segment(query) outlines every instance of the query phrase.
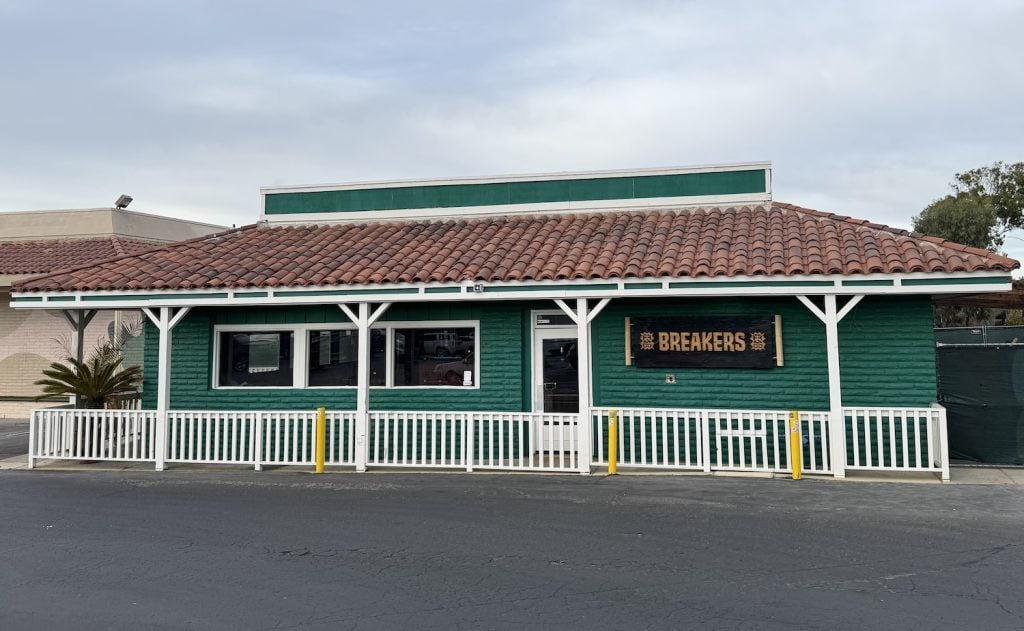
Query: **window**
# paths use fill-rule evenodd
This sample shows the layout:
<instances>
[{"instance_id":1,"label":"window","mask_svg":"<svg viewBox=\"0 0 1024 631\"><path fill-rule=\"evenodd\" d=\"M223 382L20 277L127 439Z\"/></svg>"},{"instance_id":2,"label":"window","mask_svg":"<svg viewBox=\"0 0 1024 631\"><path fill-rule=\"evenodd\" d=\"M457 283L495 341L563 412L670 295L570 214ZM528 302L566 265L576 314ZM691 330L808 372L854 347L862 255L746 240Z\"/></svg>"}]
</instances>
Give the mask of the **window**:
<instances>
[{"instance_id":1,"label":"window","mask_svg":"<svg viewBox=\"0 0 1024 631\"><path fill-rule=\"evenodd\" d=\"M308 360L307 385L311 387L323 387L356 386L358 378L358 333L353 328L344 330L313 330L308 332ZM370 345L371 349L370 376L370 386L384 386L386 382L386 334L383 330L371 329Z\"/></svg>"},{"instance_id":2,"label":"window","mask_svg":"<svg viewBox=\"0 0 1024 631\"><path fill-rule=\"evenodd\" d=\"M218 325L215 329L213 388L335 388L356 387L358 383L358 332L353 326L297 323L284 325ZM477 352L478 323L471 321L450 321L445 323L393 322L378 323L370 332L370 387L479 387Z\"/></svg>"},{"instance_id":3,"label":"window","mask_svg":"<svg viewBox=\"0 0 1024 631\"><path fill-rule=\"evenodd\" d=\"M457 386L472 385L475 371L475 329L466 327L419 328L403 328L394 328L394 371L393 386Z\"/></svg>"},{"instance_id":4,"label":"window","mask_svg":"<svg viewBox=\"0 0 1024 631\"><path fill-rule=\"evenodd\" d=\"M276 331L242 332L220 331L220 347L218 381L219 386L278 387L287 387L293 385L293 343L294 335L292 331Z\"/></svg>"}]
</instances>

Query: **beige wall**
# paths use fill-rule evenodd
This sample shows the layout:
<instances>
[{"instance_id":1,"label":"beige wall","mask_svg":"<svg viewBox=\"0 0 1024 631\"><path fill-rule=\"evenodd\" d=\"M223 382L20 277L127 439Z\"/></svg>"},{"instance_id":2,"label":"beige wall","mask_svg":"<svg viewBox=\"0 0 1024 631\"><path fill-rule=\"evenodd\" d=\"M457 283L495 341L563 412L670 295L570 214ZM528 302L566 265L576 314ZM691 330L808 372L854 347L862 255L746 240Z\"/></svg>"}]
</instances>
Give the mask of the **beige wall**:
<instances>
[{"instance_id":1,"label":"beige wall","mask_svg":"<svg viewBox=\"0 0 1024 631\"><path fill-rule=\"evenodd\" d=\"M10 308L8 288L1 288L0 293L0 418L27 418L29 409L55 405L54 403L36 402L32 399L39 394L39 387L32 384L42 377L41 371L52 362L62 360L65 354L58 340L63 337L74 349L74 340L71 326L59 311L41 310L15 310ZM105 339L107 328L114 318L114 311L99 311L86 330L85 349L86 355L101 339Z\"/></svg>"},{"instance_id":2,"label":"beige wall","mask_svg":"<svg viewBox=\"0 0 1024 631\"><path fill-rule=\"evenodd\" d=\"M0 213L0 241L15 241L78 238L99 238L114 235L121 237L165 242L185 240L220 231L225 227L215 225L109 208L94 209L15 212Z\"/></svg>"}]
</instances>

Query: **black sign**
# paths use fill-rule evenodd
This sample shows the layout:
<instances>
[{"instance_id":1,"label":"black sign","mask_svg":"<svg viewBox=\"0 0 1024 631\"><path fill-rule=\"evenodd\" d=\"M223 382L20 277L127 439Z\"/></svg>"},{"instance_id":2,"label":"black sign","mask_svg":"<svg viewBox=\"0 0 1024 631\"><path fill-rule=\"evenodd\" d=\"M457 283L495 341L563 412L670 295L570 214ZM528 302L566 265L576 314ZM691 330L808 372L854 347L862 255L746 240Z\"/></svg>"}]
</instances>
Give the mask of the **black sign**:
<instances>
[{"instance_id":1,"label":"black sign","mask_svg":"<svg viewBox=\"0 0 1024 631\"><path fill-rule=\"evenodd\" d=\"M627 319L629 346L626 362L642 368L743 368L766 369L777 366L776 316L695 316L691 317L644 317Z\"/></svg>"}]
</instances>

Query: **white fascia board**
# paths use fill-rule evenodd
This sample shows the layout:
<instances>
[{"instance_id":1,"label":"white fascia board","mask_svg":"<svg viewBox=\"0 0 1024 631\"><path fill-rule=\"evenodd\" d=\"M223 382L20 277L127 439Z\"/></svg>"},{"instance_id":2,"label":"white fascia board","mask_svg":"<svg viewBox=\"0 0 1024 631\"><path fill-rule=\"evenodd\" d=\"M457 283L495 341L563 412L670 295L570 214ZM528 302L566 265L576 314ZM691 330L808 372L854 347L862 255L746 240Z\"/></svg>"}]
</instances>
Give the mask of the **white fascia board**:
<instances>
[{"instance_id":1,"label":"white fascia board","mask_svg":"<svg viewBox=\"0 0 1024 631\"><path fill-rule=\"evenodd\" d=\"M617 200L593 200L455 207L436 207L417 209L407 209L310 213L266 214L261 211L260 220L273 225L368 222L410 220L448 220L512 215L581 214L621 210L662 209L666 207L690 207L753 204L764 204L771 201L771 192L699 196L638 198Z\"/></svg>"},{"instance_id":2,"label":"white fascia board","mask_svg":"<svg viewBox=\"0 0 1024 631\"><path fill-rule=\"evenodd\" d=\"M568 180L602 178L688 174L696 173L740 171L761 169L771 172L771 161L746 162L678 167L670 167L624 170L604 170L502 175L398 180L386 180L325 184L268 186L260 187L260 191L263 195L281 193L340 191L348 190L474 184Z\"/></svg>"},{"instance_id":3,"label":"white fascia board","mask_svg":"<svg viewBox=\"0 0 1024 631\"><path fill-rule=\"evenodd\" d=\"M595 280L563 280L508 282L412 283L384 286L376 285L321 286L279 288L191 289L171 291L139 290L119 292L104 291L84 292L21 292L12 294L12 298L42 297L40 301L20 303L11 301L11 307L21 309L122 309L167 306L249 306L333 304L367 302L431 302L589 298L728 297L749 297L815 295L919 295L1000 293L1012 290L1008 272L978 272L847 275L741 276L705 278L642 278ZM962 284L904 285L906 280L932 280L936 281L1005 276L1006 282ZM891 281L891 286L845 286L842 282ZM118 295L160 295L156 298L117 300ZM326 292L353 291L374 293L309 295L309 292ZM786 285L762 285L738 286L739 283L786 283ZM267 296L247 297L243 294L266 292ZM433 293L428 290L448 289L451 293ZM100 301L82 299L88 296L106 298ZM629 288L639 284L657 287ZM188 298L175 298L176 294L187 294ZM211 298L202 298L201 294L212 294ZM483 291L473 291L477 284ZM684 286L672 287L675 282Z\"/></svg>"}]
</instances>

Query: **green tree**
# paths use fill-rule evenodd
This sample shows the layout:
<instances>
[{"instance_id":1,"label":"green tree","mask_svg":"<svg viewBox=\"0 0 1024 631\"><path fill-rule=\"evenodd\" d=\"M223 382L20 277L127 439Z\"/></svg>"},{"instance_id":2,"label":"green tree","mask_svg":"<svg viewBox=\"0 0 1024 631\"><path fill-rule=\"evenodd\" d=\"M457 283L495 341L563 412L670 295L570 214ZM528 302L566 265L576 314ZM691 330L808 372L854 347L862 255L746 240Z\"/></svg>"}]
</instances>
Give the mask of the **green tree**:
<instances>
[{"instance_id":1,"label":"green tree","mask_svg":"<svg viewBox=\"0 0 1024 631\"><path fill-rule=\"evenodd\" d=\"M1014 229L1024 228L1024 162L1009 164L997 161L993 164L956 174L950 186L954 193L933 202L912 220L915 231L935 236L966 245L991 250L1000 248L1007 233ZM935 326L973 326L992 323L993 310L975 307L943 306L935 309Z\"/></svg>"},{"instance_id":2,"label":"green tree","mask_svg":"<svg viewBox=\"0 0 1024 631\"><path fill-rule=\"evenodd\" d=\"M992 206L967 193L960 193L956 195L949 195L933 202L912 220L914 230L921 233L939 237L958 243L983 249L994 250L1002 245L1003 240L996 211Z\"/></svg>"},{"instance_id":3,"label":"green tree","mask_svg":"<svg viewBox=\"0 0 1024 631\"><path fill-rule=\"evenodd\" d=\"M103 408L105 404L114 402L116 395L127 393L135 390L142 378L142 369L136 365L121 370L122 358L95 353L87 362L80 362L73 358L68 358L66 365L58 362L51 363L49 369L43 371L44 379L36 381L35 385L42 386L42 394L38 397L75 395L78 399L79 405L88 408Z\"/></svg>"},{"instance_id":4,"label":"green tree","mask_svg":"<svg viewBox=\"0 0 1024 631\"><path fill-rule=\"evenodd\" d=\"M964 194L969 195L980 203L992 207L997 217L1000 235L1014 229L1024 228L1024 162L1008 164L998 161L991 165L957 173L951 187L957 195Z\"/></svg>"}]
</instances>

